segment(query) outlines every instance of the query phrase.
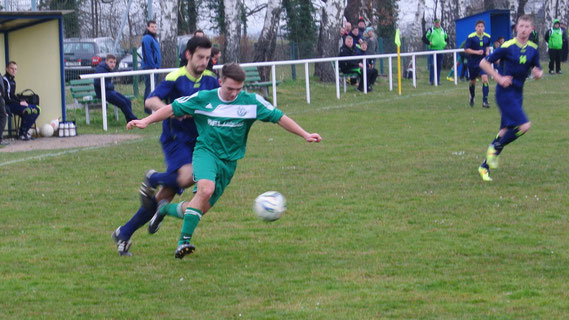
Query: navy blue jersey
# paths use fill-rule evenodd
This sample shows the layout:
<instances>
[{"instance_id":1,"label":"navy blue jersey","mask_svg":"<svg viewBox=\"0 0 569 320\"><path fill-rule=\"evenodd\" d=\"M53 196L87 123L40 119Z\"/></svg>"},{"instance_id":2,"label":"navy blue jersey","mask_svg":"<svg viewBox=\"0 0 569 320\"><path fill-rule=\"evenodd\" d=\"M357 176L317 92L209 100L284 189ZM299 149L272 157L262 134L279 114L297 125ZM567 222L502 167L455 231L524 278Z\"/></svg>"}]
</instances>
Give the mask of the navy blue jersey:
<instances>
[{"instance_id":1,"label":"navy blue jersey","mask_svg":"<svg viewBox=\"0 0 569 320\"><path fill-rule=\"evenodd\" d=\"M498 60L503 61L504 65L502 76L512 76L513 80L511 86L518 89L522 89L525 81L531 68L536 67L541 68L539 60L539 53L538 46L529 40L526 45L522 45L515 39L513 39L505 42L490 55L486 59L488 62L493 63Z\"/></svg>"},{"instance_id":2,"label":"navy blue jersey","mask_svg":"<svg viewBox=\"0 0 569 320\"><path fill-rule=\"evenodd\" d=\"M486 51L489 46L491 42L491 38L489 34L485 33L480 37L476 32L472 32L467 38L464 47L465 49L478 50L483 50L485 54L481 55L477 55L473 54L469 55L468 60L468 67L478 67L481 61L486 55Z\"/></svg>"},{"instance_id":3,"label":"navy blue jersey","mask_svg":"<svg viewBox=\"0 0 569 320\"><path fill-rule=\"evenodd\" d=\"M148 97L157 97L170 103L179 97L190 96L195 93L202 90L211 90L219 87L219 83L215 74L207 70L197 79L192 76L184 66L168 74L165 78ZM176 140L180 142L193 142L197 139L198 133L193 118L188 118L182 120L171 118L163 121L163 128L160 140L163 144L169 141Z\"/></svg>"}]
</instances>

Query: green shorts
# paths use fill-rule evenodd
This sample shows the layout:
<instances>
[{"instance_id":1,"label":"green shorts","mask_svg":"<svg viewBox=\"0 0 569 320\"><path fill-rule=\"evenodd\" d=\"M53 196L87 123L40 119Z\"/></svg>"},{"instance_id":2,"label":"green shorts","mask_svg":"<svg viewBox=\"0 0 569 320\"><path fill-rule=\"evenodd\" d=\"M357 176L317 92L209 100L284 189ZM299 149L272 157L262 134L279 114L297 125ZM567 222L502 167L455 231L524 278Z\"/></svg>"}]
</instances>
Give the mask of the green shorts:
<instances>
[{"instance_id":1,"label":"green shorts","mask_svg":"<svg viewBox=\"0 0 569 320\"><path fill-rule=\"evenodd\" d=\"M194 180L198 181L202 179L206 179L215 182L215 190L209 201L210 205L213 207L231 181L236 169L237 161L225 160L220 159L210 151L202 147L196 147L193 154L193 164Z\"/></svg>"}]
</instances>

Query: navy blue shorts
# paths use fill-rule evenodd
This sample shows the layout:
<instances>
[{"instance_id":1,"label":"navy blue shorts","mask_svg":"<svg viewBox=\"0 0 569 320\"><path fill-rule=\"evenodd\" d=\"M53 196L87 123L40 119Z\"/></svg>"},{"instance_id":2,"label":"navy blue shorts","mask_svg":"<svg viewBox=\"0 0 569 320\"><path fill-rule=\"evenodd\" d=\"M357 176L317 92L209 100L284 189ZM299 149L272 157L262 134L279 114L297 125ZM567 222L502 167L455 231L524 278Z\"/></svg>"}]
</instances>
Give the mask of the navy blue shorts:
<instances>
[{"instance_id":1,"label":"navy blue shorts","mask_svg":"<svg viewBox=\"0 0 569 320\"><path fill-rule=\"evenodd\" d=\"M178 169L187 164L191 164L192 162L194 147L196 142L187 143L174 140L162 143L162 147L165 158L165 163L167 167L167 173L175 173ZM182 195L184 189L180 188L177 192Z\"/></svg>"},{"instance_id":2,"label":"navy blue shorts","mask_svg":"<svg viewBox=\"0 0 569 320\"><path fill-rule=\"evenodd\" d=\"M474 67L469 65L468 67L469 75L469 80L475 80L476 78L486 74L487 73L478 66L476 66Z\"/></svg>"},{"instance_id":3,"label":"navy blue shorts","mask_svg":"<svg viewBox=\"0 0 569 320\"><path fill-rule=\"evenodd\" d=\"M523 124L529 121L523 109L523 90L511 87L505 88L498 85L496 87L496 101L501 114L501 121L500 128L512 128Z\"/></svg>"}]
</instances>

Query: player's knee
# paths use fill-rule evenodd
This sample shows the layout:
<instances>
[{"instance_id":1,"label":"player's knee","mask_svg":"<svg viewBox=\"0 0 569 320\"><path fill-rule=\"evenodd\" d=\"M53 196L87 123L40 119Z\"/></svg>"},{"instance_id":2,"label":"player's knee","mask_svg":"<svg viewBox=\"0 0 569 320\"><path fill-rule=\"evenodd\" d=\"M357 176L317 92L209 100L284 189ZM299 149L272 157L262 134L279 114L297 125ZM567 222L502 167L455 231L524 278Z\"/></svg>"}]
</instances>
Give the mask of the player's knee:
<instances>
[{"instance_id":1,"label":"player's knee","mask_svg":"<svg viewBox=\"0 0 569 320\"><path fill-rule=\"evenodd\" d=\"M215 183L212 181L208 181L203 183L198 184L198 187L197 192L201 197L209 199L213 194L215 191Z\"/></svg>"},{"instance_id":2,"label":"player's knee","mask_svg":"<svg viewBox=\"0 0 569 320\"><path fill-rule=\"evenodd\" d=\"M518 127L518 131L522 133L526 133L528 130L529 132L529 130L531 126L531 122L528 122L523 124Z\"/></svg>"}]
</instances>

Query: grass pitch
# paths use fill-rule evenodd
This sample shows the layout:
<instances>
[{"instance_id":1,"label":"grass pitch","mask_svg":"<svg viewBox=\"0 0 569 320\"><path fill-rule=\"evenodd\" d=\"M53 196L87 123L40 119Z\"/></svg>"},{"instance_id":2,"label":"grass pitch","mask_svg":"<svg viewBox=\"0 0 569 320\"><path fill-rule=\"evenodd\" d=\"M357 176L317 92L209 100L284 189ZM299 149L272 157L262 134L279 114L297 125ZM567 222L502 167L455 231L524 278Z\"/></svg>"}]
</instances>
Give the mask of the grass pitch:
<instances>
[{"instance_id":1,"label":"grass pitch","mask_svg":"<svg viewBox=\"0 0 569 320\"><path fill-rule=\"evenodd\" d=\"M569 312L567 217L568 128L565 92L568 75L561 75L526 83L525 108L534 125L528 134L507 147L501 155L501 168L492 171L493 183L483 183L476 170L484 156L486 147L498 130L499 116L493 97L495 83L491 81L491 110L481 109L481 85L477 89L477 106L469 108L467 84L446 82L438 88L425 85L424 75L417 90L404 81L403 97L388 91L385 78L367 97L352 88L337 101L333 85L311 82L311 105L305 103L303 81L280 84L278 106L309 131L321 133L324 142L310 145L273 124L257 123L251 130L246 158L240 161L233 181L215 207L203 218L194 237L197 252L181 261L173 258L182 221L167 217L158 233L150 236L144 227L133 235L132 258L119 257L110 236L114 229L127 221L138 208L137 188L147 168L164 169L158 138L160 125L132 132L142 139L107 147L0 154L0 319L50 319L73 318L100 319L363 319L386 318L456 319L471 318L510 319L567 319ZM288 198L288 212L278 221L266 224L255 217L251 207L257 194L276 189ZM100 132L100 115L94 115L91 127L82 126L81 112L76 112L80 133ZM110 132L124 132L123 123L109 119Z\"/></svg>"}]
</instances>

